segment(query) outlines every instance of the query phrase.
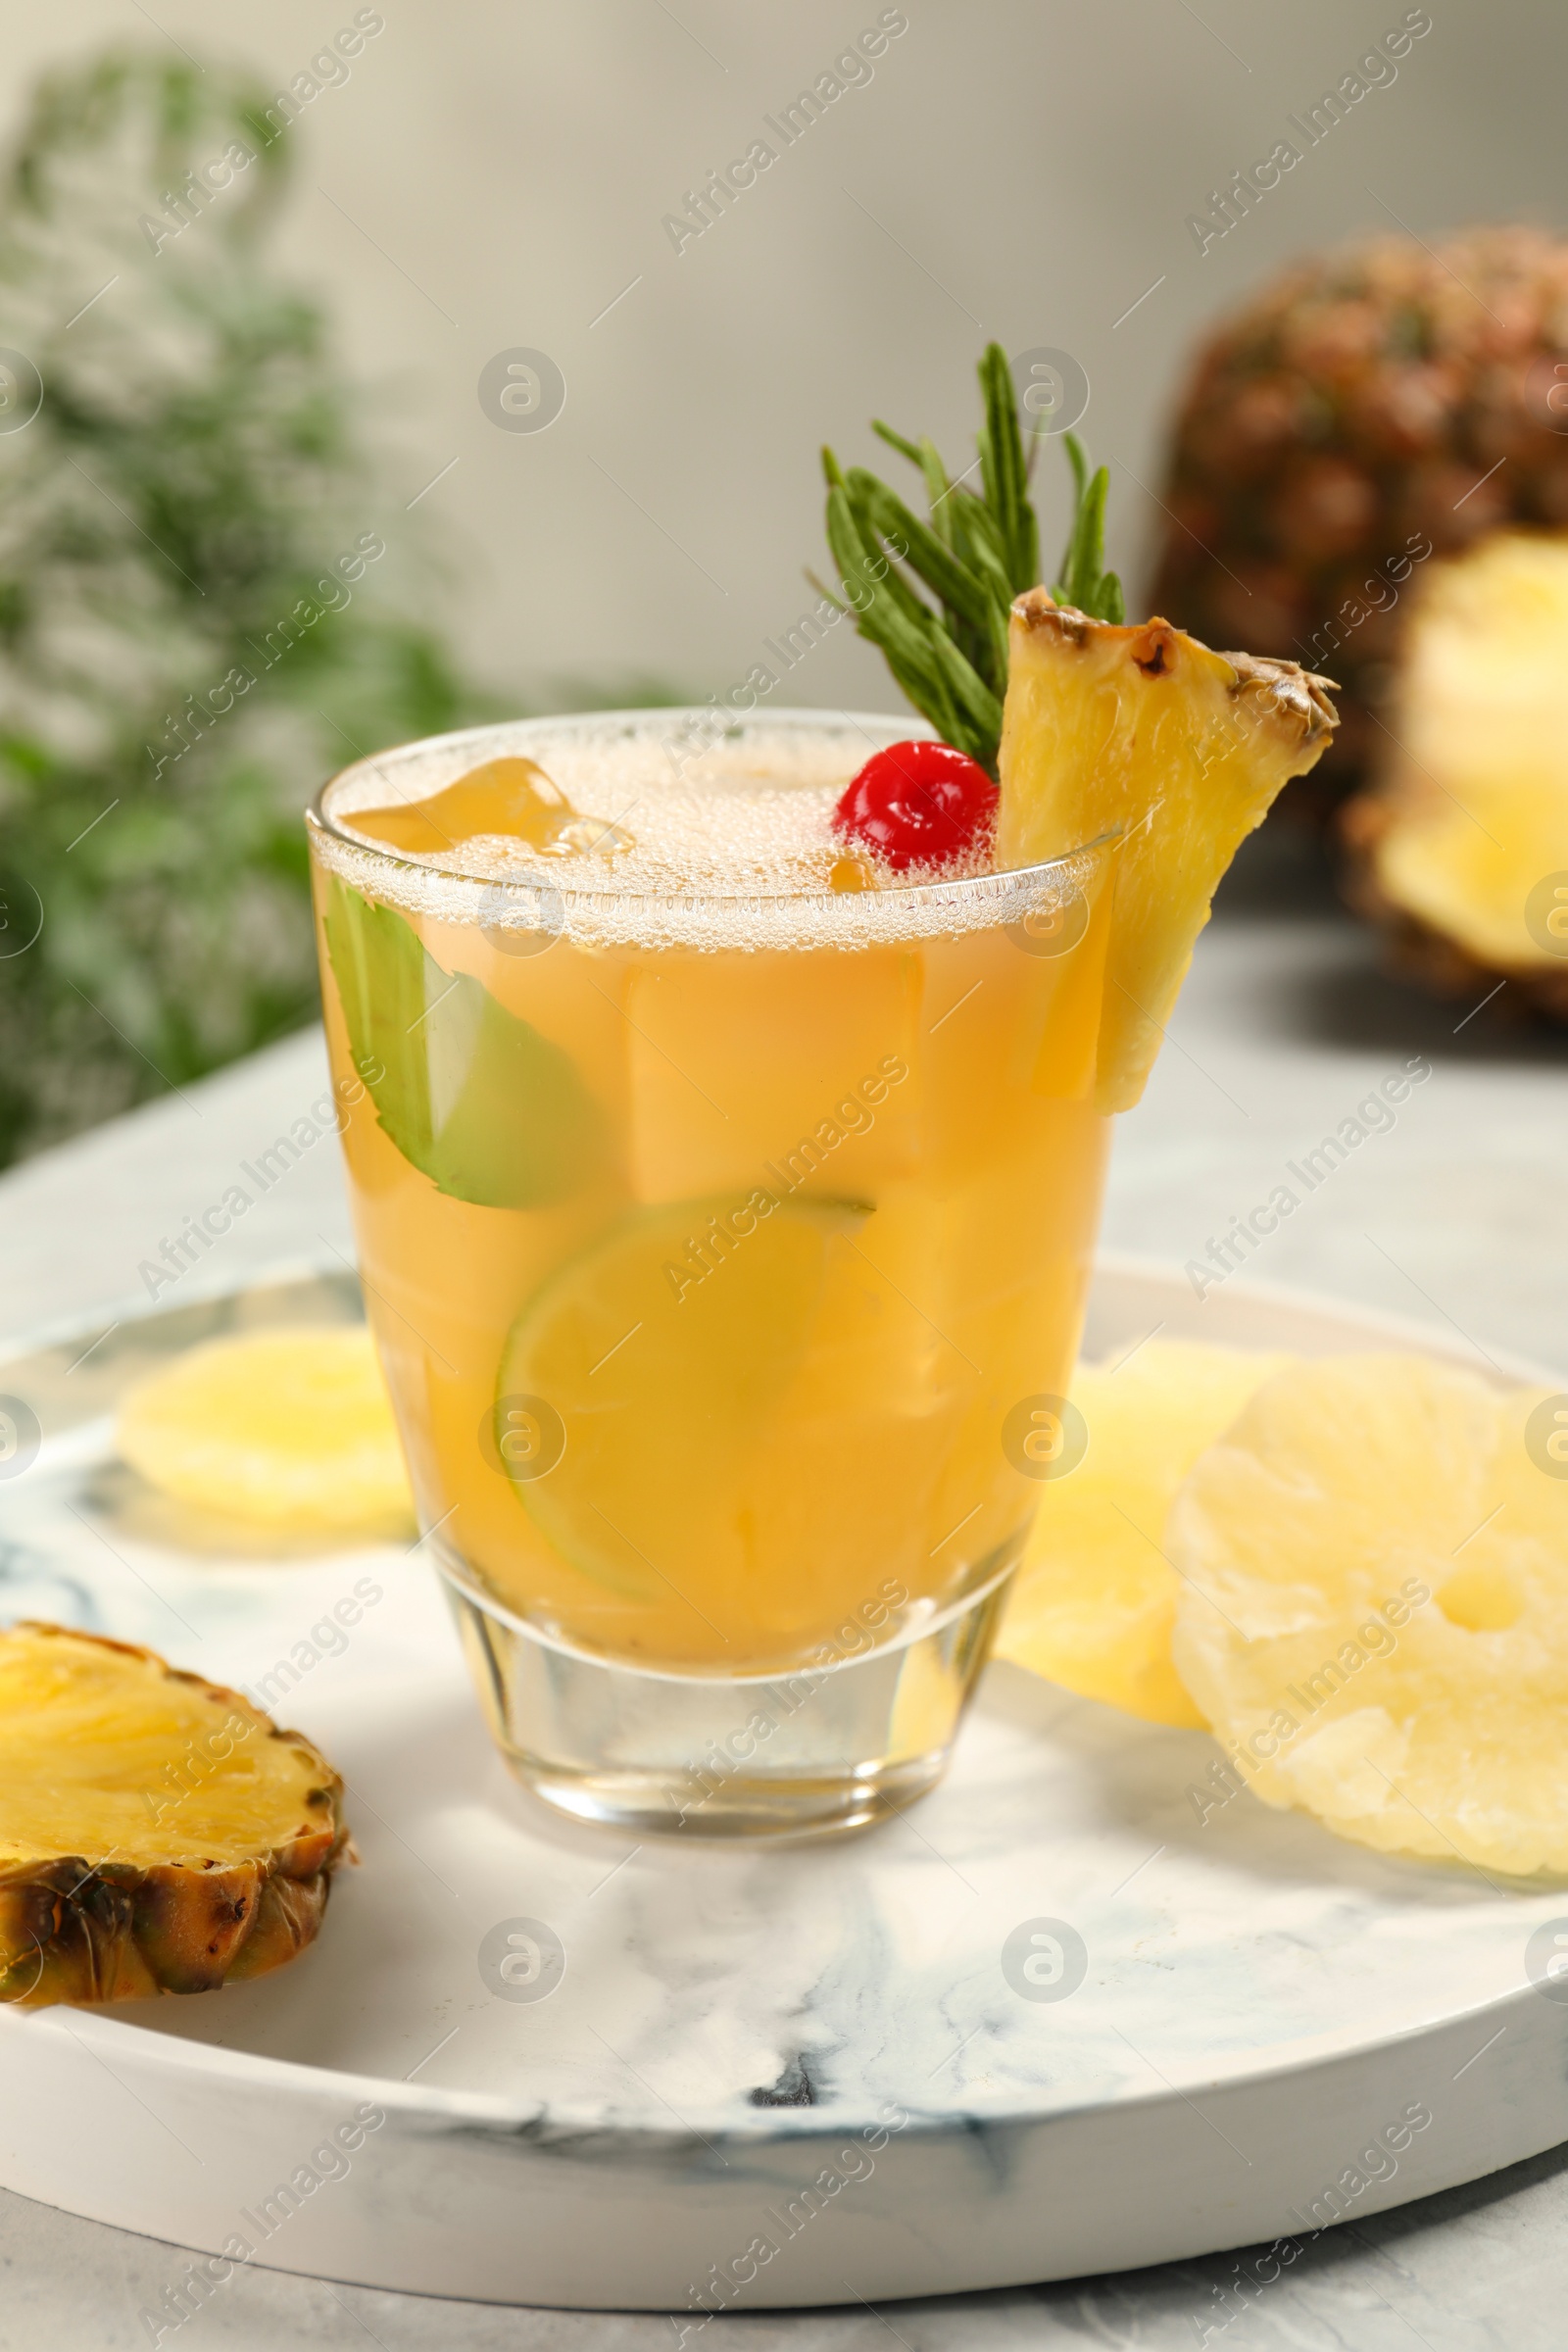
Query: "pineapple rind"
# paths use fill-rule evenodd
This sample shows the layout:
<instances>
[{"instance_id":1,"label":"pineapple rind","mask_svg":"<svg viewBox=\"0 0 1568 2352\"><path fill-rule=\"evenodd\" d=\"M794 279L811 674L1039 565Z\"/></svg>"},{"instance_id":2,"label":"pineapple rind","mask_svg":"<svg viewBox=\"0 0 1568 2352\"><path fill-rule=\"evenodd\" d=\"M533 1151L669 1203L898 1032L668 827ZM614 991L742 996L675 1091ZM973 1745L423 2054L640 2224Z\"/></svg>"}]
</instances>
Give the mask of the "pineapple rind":
<instances>
[{"instance_id":1,"label":"pineapple rind","mask_svg":"<svg viewBox=\"0 0 1568 2352\"><path fill-rule=\"evenodd\" d=\"M1102 1112L1128 1108L1140 1099L1217 886L1243 837L1260 823L1285 781L1309 769L1327 747L1336 719L1322 680L1291 663L1216 654L1160 618L1130 627L1092 619L1036 588L1012 606L1009 671L1000 760L998 864L1014 867L1059 858L1113 829L1114 912L1100 1041L1096 1101Z\"/></svg>"},{"instance_id":2,"label":"pineapple rind","mask_svg":"<svg viewBox=\"0 0 1568 2352\"><path fill-rule=\"evenodd\" d=\"M1153 597L1211 643L1245 640L1280 654L1298 650L1343 678L1345 729L1308 792L1289 795L1298 815L1327 808L1385 755L1383 680L1399 657L1411 588L1430 555L1475 544L1508 521L1561 529L1568 524L1568 442L1561 430L1558 362L1568 343L1568 244L1558 232L1515 223L1472 227L1434 245L1388 233L1303 258L1268 279L1202 343L1173 421L1173 456L1161 492L1168 519Z\"/></svg>"},{"instance_id":3,"label":"pineapple rind","mask_svg":"<svg viewBox=\"0 0 1568 2352\"><path fill-rule=\"evenodd\" d=\"M23 1623L0 1638L0 2000L33 2006L59 2001L94 2003L157 1993L202 1991L283 1964L315 1937L324 1911L331 1875L347 1848L338 1775L303 1735L278 1729L242 1694L172 1668L150 1650L49 1625Z\"/></svg>"}]
</instances>

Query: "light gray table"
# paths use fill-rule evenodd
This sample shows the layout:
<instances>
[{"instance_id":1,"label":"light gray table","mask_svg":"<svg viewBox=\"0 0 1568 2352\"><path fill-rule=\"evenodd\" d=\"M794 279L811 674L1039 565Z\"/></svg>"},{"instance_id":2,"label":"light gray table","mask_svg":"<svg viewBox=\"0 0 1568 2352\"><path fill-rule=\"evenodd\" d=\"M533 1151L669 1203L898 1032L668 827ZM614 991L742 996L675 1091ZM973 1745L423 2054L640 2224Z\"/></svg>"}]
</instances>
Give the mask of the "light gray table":
<instances>
[{"instance_id":1,"label":"light gray table","mask_svg":"<svg viewBox=\"0 0 1568 2352\"><path fill-rule=\"evenodd\" d=\"M1186 1264L1271 1193L1381 1080L1419 1055L1430 1069L1388 1131L1369 1135L1234 1276L1327 1291L1568 1369L1568 1041L1496 1030L1495 1012L1437 1006L1380 976L1370 941L1302 884L1288 842L1263 840L1201 947L1169 1042L1143 1104L1121 1123L1107 1201L1106 1246ZM1058 2343L1169 2349L1225 2341L1241 2352L1560 2351L1568 2287L1568 2148L1473 2186L1325 2234L1252 2306L1224 2297L1231 2257L1072 2284L871 2309L725 2318L717 2339L745 2352L865 2352L894 2338L915 2352L995 2352ZM320 1035L311 1032L50 1153L0 1180L0 1318L8 1337L112 1319L147 1298L138 1268L186 1213L200 1211L323 1091ZM241 2274L174 2338L270 2352L284 2345L574 2352L678 2352L669 2319L508 2310L335 2286L259 2271ZM0 2193L0 2352L125 2352L150 2340L137 2316L170 2276L167 2248ZM351 1243L335 1147L328 1140L304 1156L181 1285L181 1297Z\"/></svg>"}]
</instances>

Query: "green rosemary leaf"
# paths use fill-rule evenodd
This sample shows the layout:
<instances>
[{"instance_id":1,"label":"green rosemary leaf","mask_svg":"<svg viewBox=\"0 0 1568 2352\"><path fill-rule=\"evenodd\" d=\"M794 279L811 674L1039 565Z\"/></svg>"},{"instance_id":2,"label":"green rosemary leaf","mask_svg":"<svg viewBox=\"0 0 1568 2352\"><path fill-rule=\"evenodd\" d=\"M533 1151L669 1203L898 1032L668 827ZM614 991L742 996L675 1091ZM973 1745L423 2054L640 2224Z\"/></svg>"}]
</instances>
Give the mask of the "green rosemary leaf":
<instances>
[{"instance_id":1,"label":"green rosemary leaf","mask_svg":"<svg viewBox=\"0 0 1568 2352\"><path fill-rule=\"evenodd\" d=\"M953 489L945 463L929 436L923 436L918 444L898 443L906 455L911 454L922 469L928 505L931 530L947 547L954 548L955 544L950 509Z\"/></svg>"},{"instance_id":2,"label":"green rosemary leaf","mask_svg":"<svg viewBox=\"0 0 1568 2352\"><path fill-rule=\"evenodd\" d=\"M1023 582L1017 593L1023 593L1040 581L1042 570L1038 519L1026 494L1021 501L1021 526L1020 559L1014 580ZM1023 480L1027 485L1027 472Z\"/></svg>"},{"instance_id":3,"label":"green rosemary leaf","mask_svg":"<svg viewBox=\"0 0 1568 2352\"><path fill-rule=\"evenodd\" d=\"M948 635L937 630L929 642L939 675L956 708L971 719L978 737L988 745L987 754L971 753L995 773L995 746L1001 742L1002 703Z\"/></svg>"},{"instance_id":4,"label":"green rosemary leaf","mask_svg":"<svg viewBox=\"0 0 1568 2352\"><path fill-rule=\"evenodd\" d=\"M1052 593L1058 604L1074 603L1073 590L1080 567L1080 553L1086 502L1087 477L1082 468L1081 454L1073 444L1073 436L1066 437L1068 454L1078 485L1068 537L1059 563L1057 579L1053 584Z\"/></svg>"},{"instance_id":5,"label":"green rosemary leaf","mask_svg":"<svg viewBox=\"0 0 1568 2352\"><path fill-rule=\"evenodd\" d=\"M1103 526L1108 478L1107 470L1100 467L1091 478L1081 511L1077 559L1074 580L1075 596L1087 601L1080 609L1091 610L1096 605L1103 562Z\"/></svg>"},{"instance_id":6,"label":"green rosemary leaf","mask_svg":"<svg viewBox=\"0 0 1568 2352\"><path fill-rule=\"evenodd\" d=\"M1108 492L1108 469L1102 466L1094 473L1082 495L1064 558L1061 579L1053 592L1058 601L1072 606L1093 617L1101 617L1100 601L1103 569L1103 533L1105 505Z\"/></svg>"},{"instance_id":7,"label":"green rosemary leaf","mask_svg":"<svg viewBox=\"0 0 1568 2352\"><path fill-rule=\"evenodd\" d=\"M1012 599L1009 580L995 545L993 519L977 500L955 497L949 504L954 514L955 549L986 589L987 614L984 630L969 629L959 638L960 648L998 695L1004 694L1007 673L1009 611ZM973 527L975 517L982 518L979 528Z\"/></svg>"},{"instance_id":8,"label":"green rosemary leaf","mask_svg":"<svg viewBox=\"0 0 1568 2352\"><path fill-rule=\"evenodd\" d=\"M930 513L930 529L947 545L952 546L952 534L943 509L952 488L942 457L928 436L923 436L918 444L909 441L880 419L873 419L872 428L881 438L922 470Z\"/></svg>"},{"instance_id":9,"label":"green rosemary leaf","mask_svg":"<svg viewBox=\"0 0 1568 2352\"><path fill-rule=\"evenodd\" d=\"M1010 366L1001 344L991 343L979 365L985 417L978 438L981 483L979 493L953 479L929 436L913 441L877 419L877 436L921 470L931 515L924 523L891 488L863 466L844 470L830 450L823 450L829 542L861 635L880 648L900 688L943 737L995 772L1007 672L1009 615L1013 600L1040 579L1039 537ZM1126 608L1119 579L1103 569L1106 468L1092 472L1083 447L1071 433L1062 436L1074 483L1074 515L1054 595L1092 616L1121 622ZM918 585L941 603L938 612L915 591ZM889 559L890 544L903 549L897 563Z\"/></svg>"},{"instance_id":10,"label":"green rosemary leaf","mask_svg":"<svg viewBox=\"0 0 1568 2352\"><path fill-rule=\"evenodd\" d=\"M996 380L995 356L1001 348L993 342L986 347L977 368L983 403L983 419L976 445L980 453L983 496L1006 531L1008 519L1008 506L1001 471L1004 459L998 446L999 412L1004 403Z\"/></svg>"},{"instance_id":11,"label":"green rosemary leaf","mask_svg":"<svg viewBox=\"0 0 1568 2352\"><path fill-rule=\"evenodd\" d=\"M892 674L908 701L930 724L939 738L984 765L988 739L984 730L976 729L946 693L941 681L924 672L912 681L903 671L897 659L889 653L885 657Z\"/></svg>"},{"instance_id":12,"label":"green rosemary leaf","mask_svg":"<svg viewBox=\"0 0 1568 2352\"><path fill-rule=\"evenodd\" d=\"M821 600L831 605L842 615L853 610L830 588L821 579L810 566L805 566L804 575Z\"/></svg>"},{"instance_id":13,"label":"green rosemary leaf","mask_svg":"<svg viewBox=\"0 0 1568 2352\"><path fill-rule=\"evenodd\" d=\"M1068 430L1063 436L1063 445L1074 475L1074 512L1075 519L1083 501L1090 470L1086 452L1076 434Z\"/></svg>"},{"instance_id":14,"label":"green rosemary leaf","mask_svg":"<svg viewBox=\"0 0 1568 2352\"><path fill-rule=\"evenodd\" d=\"M930 528L917 517L892 490L863 468L853 468L847 478L847 488L858 510L866 515L881 540L902 542L910 567L945 605L981 630L988 626L990 598L983 583L959 562Z\"/></svg>"},{"instance_id":15,"label":"green rosemary leaf","mask_svg":"<svg viewBox=\"0 0 1568 2352\"><path fill-rule=\"evenodd\" d=\"M981 501L959 492L951 501L955 552L984 583L1004 623L1013 595L995 518Z\"/></svg>"},{"instance_id":16,"label":"green rosemary leaf","mask_svg":"<svg viewBox=\"0 0 1568 2352\"><path fill-rule=\"evenodd\" d=\"M1088 543L1086 549L1084 587L1090 601L1088 609L1094 617L1106 617L1102 610L1104 578L1104 522L1109 483L1108 469L1102 466L1093 475L1085 504L1088 516Z\"/></svg>"},{"instance_id":17,"label":"green rosemary leaf","mask_svg":"<svg viewBox=\"0 0 1568 2352\"><path fill-rule=\"evenodd\" d=\"M1012 374L1006 355L999 343L990 343L978 368L987 419L980 441L982 473L987 499L1001 524L1009 577L1015 594L1024 592L1038 579L1038 530L1027 493L1026 473Z\"/></svg>"},{"instance_id":18,"label":"green rosemary leaf","mask_svg":"<svg viewBox=\"0 0 1568 2352\"><path fill-rule=\"evenodd\" d=\"M879 649L897 685L914 709L930 723L942 740L966 750L966 723L922 653L914 660L906 659L906 651L883 645Z\"/></svg>"},{"instance_id":19,"label":"green rosemary leaf","mask_svg":"<svg viewBox=\"0 0 1568 2352\"><path fill-rule=\"evenodd\" d=\"M942 739L984 767L994 782L997 776L996 754L990 729L969 725L960 717L955 719L951 732L942 732Z\"/></svg>"},{"instance_id":20,"label":"green rosemary leaf","mask_svg":"<svg viewBox=\"0 0 1568 2352\"><path fill-rule=\"evenodd\" d=\"M909 613L883 596L857 613L858 631L879 645L905 691L944 738L993 769L1001 722L1001 704L933 613L915 601Z\"/></svg>"},{"instance_id":21,"label":"green rosemary leaf","mask_svg":"<svg viewBox=\"0 0 1568 2352\"><path fill-rule=\"evenodd\" d=\"M974 566L980 560L977 551L983 548L991 568L1004 583L1004 595L1010 602L1011 592L1006 570L1004 543L997 518L983 500L962 488L956 490L950 503L954 513L954 542L956 550L966 551L966 559Z\"/></svg>"},{"instance_id":22,"label":"green rosemary leaf","mask_svg":"<svg viewBox=\"0 0 1568 2352\"><path fill-rule=\"evenodd\" d=\"M1091 473L1088 457L1077 437L1070 432L1062 437L1075 481L1075 514L1061 565L1059 581L1053 592L1059 602L1070 603L1090 616L1121 624L1125 618L1125 600L1119 578L1103 569L1104 514L1108 490L1108 469L1102 466Z\"/></svg>"},{"instance_id":23,"label":"green rosemary leaf","mask_svg":"<svg viewBox=\"0 0 1568 2352\"><path fill-rule=\"evenodd\" d=\"M936 618L901 575L873 521L863 490L854 478L861 469L854 469L845 481L843 491L865 563L867 587L885 603L890 603L909 623L922 629Z\"/></svg>"},{"instance_id":24,"label":"green rosemary leaf","mask_svg":"<svg viewBox=\"0 0 1568 2352\"><path fill-rule=\"evenodd\" d=\"M949 741L957 718L954 698L933 652L937 641L950 645L934 615L906 590L889 565L883 578L875 577L872 564L888 562L867 547L846 488L836 485L828 494L827 530L834 561L852 602L858 632L882 650L903 690Z\"/></svg>"},{"instance_id":25,"label":"green rosemary leaf","mask_svg":"<svg viewBox=\"0 0 1568 2352\"><path fill-rule=\"evenodd\" d=\"M872 419L872 430L882 439L916 466L922 464L921 452L917 446L901 435L880 419Z\"/></svg>"},{"instance_id":26,"label":"green rosemary leaf","mask_svg":"<svg viewBox=\"0 0 1568 2352\"><path fill-rule=\"evenodd\" d=\"M864 614L854 593L858 588L865 592L865 601L868 605L877 584L867 576L870 563L849 497L841 478L829 491L826 513L826 526L829 545L845 593L856 606L858 621L863 620Z\"/></svg>"}]
</instances>

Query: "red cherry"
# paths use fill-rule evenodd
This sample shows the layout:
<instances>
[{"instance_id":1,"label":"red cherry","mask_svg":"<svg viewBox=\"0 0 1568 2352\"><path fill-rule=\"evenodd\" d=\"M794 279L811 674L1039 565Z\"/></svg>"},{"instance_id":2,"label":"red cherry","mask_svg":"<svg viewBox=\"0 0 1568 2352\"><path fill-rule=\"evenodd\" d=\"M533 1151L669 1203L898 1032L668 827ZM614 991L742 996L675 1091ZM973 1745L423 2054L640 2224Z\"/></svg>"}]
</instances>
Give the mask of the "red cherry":
<instances>
[{"instance_id":1,"label":"red cherry","mask_svg":"<svg viewBox=\"0 0 1568 2352\"><path fill-rule=\"evenodd\" d=\"M979 764L951 746L937 741L905 741L875 753L860 769L836 806L835 829L864 842L895 869L946 863L969 849L984 826L994 819L999 790Z\"/></svg>"}]
</instances>

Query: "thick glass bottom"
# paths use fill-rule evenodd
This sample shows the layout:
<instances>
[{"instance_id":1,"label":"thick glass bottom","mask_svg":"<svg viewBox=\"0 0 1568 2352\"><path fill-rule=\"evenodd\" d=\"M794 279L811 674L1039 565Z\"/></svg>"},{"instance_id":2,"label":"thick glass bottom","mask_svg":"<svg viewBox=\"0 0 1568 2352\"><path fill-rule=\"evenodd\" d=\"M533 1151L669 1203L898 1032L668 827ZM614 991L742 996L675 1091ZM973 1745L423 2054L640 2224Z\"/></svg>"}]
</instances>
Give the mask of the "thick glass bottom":
<instances>
[{"instance_id":1,"label":"thick glass bottom","mask_svg":"<svg viewBox=\"0 0 1568 2352\"><path fill-rule=\"evenodd\" d=\"M503 1608L457 1559L434 1545L491 1733L513 1771L543 1799L568 1815L637 1833L727 1838L816 1836L865 1827L925 1793L946 1768L961 1716L987 1655L1006 1587L1021 1549L1021 1536L995 1555L967 1592L941 1610L911 1607L892 1638L856 1655L764 1676L729 1678L646 1670L576 1649Z\"/></svg>"}]
</instances>

